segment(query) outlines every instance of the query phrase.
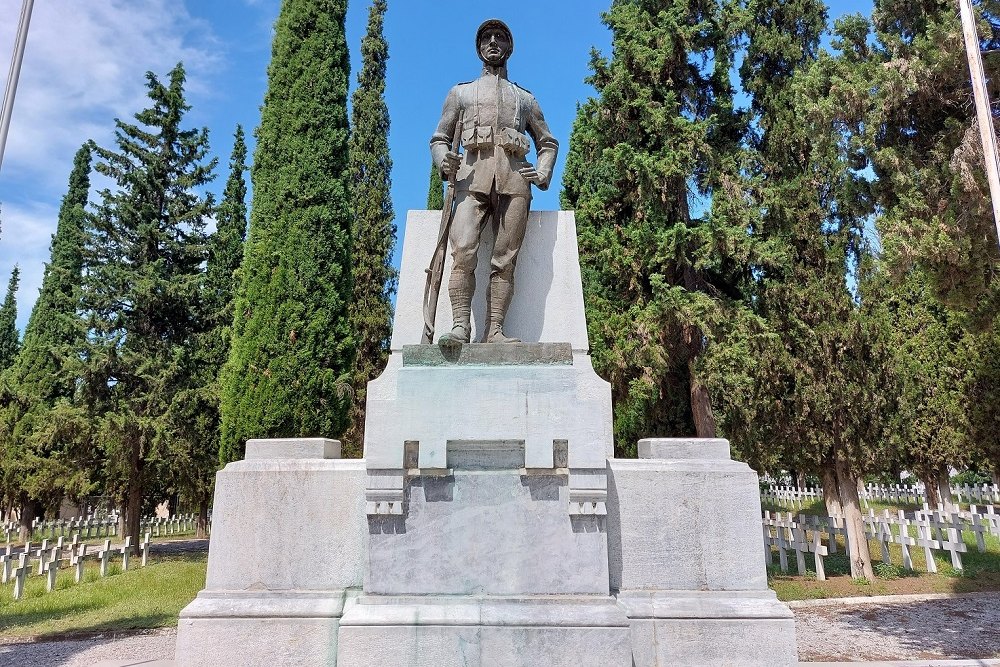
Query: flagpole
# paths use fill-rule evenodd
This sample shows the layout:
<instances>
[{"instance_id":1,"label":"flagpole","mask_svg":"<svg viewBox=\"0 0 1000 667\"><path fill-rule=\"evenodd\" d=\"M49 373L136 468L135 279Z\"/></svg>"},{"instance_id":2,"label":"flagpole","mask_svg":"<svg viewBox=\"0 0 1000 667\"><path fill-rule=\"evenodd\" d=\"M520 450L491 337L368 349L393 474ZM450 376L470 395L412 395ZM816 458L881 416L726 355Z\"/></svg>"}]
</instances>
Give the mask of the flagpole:
<instances>
[{"instance_id":1,"label":"flagpole","mask_svg":"<svg viewBox=\"0 0 1000 667\"><path fill-rule=\"evenodd\" d=\"M987 92L978 35L975 23L975 18L970 0L959 0L964 36L982 143L988 180L990 188L995 223L1000 241L1000 160L990 104Z\"/></svg>"},{"instance_id":2,"label":"flagpole","mask_svg":"<svg viewBox=\"0 0 1000 667\"><path fill-rule=\"evenodd\" d=\"M3 105L0 111L0 167L2 167L3 158L6 145L16 91L27 38L28 31L34 0L23 0L17 35L4 95Z\"/></svg>"}]
</instances>

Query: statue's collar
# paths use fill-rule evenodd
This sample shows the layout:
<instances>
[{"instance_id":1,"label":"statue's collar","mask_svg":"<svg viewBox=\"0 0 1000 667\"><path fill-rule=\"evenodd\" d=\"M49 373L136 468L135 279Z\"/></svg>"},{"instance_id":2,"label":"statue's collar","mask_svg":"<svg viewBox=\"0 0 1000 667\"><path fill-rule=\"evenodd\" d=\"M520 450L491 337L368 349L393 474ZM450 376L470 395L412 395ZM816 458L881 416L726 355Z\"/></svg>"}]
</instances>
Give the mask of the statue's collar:
<instances>
[{"instance_id":1,"label":"statue's collar","mask_svg":"<svg viewBox=\"0 0 1000 667\"><path fill-rule=\"evenodd\" d=\"M507 66L503 65L498 67L493 67L489 65L484 65L482 72L481 77L490 76L495 76L507 80L508 78L508 73Z\"/></svg>"}]
</instances>

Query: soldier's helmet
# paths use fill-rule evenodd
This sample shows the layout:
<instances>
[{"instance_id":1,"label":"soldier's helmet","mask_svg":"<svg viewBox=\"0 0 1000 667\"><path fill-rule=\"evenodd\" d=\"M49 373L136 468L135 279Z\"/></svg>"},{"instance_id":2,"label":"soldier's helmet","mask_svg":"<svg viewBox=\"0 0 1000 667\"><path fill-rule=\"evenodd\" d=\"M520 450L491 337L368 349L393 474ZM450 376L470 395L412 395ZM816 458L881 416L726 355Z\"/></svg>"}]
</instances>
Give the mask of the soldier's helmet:
<instances>
[{"instance_id":1,"label":"soldier's helmet","mask_svg":"<svg viewBox=\"0 0 1000 667\"><path fill-rule=\"evenodd\" d=\"M482 34L488 29L493 28L497 28L505 32L508 38L510 45L510 51L508 57L513 53L514 47L514 41L512 33L509 27L503 21L494 18L484 21L479 27L476 34L475 48L477 53L482 61L482 55L479 47Z\"/></svg>"}]
</instances>

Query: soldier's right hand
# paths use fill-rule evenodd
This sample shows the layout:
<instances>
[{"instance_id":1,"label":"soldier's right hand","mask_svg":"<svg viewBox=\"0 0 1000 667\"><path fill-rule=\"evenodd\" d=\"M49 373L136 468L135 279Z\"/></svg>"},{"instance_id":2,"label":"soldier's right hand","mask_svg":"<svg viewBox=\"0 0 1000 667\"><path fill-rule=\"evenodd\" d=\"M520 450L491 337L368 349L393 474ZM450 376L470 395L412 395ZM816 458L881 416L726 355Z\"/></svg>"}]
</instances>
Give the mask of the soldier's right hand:
<instances>
[{"instance_id":1,"label":"soldier's right hand","mask_svg":"<svg viewBox=\"0 0 1000 667\"><path fill-rule=\"evenodd\" d=\"M446 176L451 177L456 174L461 164L462 156L458 153L449 150L444 156L441 167Z\"/></svg>"}]
</instances>

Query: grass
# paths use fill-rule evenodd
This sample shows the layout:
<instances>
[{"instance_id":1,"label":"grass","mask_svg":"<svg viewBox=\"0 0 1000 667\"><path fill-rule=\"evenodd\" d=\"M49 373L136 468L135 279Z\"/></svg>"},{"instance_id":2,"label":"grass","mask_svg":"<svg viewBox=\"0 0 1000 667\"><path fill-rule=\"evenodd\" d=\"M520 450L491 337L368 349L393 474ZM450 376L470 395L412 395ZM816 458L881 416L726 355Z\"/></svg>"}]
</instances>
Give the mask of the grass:
<instances>
[{"instance_id":1,"label":"grass","mask_svg":"<svg viewBox=\"0 0 1000 667\"><path fill-rule=\"evenodd\" d=\"M974 537L971 533L963 533L968 552L962 554L963 569L953 568L947 551L932 551L938 574L927 573L923 548L909 547L915 571L909 572L902 567L902 551L900 545L892 544L889 548L891 563L882 563L879 542L868 541L876 577L874 581L851 578L848 558L844 551L842 538L838 540L838 553L823 559L828 581L817 581L809 571L806 576L797 576L794 551L789 551L789 574L781 573L777 566L777 555L774 566L768 566L768 583L782 601L860 596L932 593L958 593L992 591L1000 591L1000 539L992 535L985 535L986 551L980 554ZM808 568L813 568L813 557L810 553L806 558ZM910 535L916 537L916 530L911 525Z\"/></svg>"},{"instance_id":2,"label":"grass","mask_svg":"<svg viewBox=\"0 0 1000 667\"><path fill-rule=\"evenodd\" d=\"M207 553L161 557L144 568L138 567L138 558L131 561L137 565L123 573L118 566L109 567L109 576L100 578L98 564L88 564L83 582L75 585L71 569L61 569L55 592L45 593L45 577L32 576L27 580L24 597L19 602L12 599L12 584L0 586L0 642L31 638L62 637L68 635L155 628L176 625L180 610L189 603L204 586L207 561Z\"/></svg>"}]
</instances>

